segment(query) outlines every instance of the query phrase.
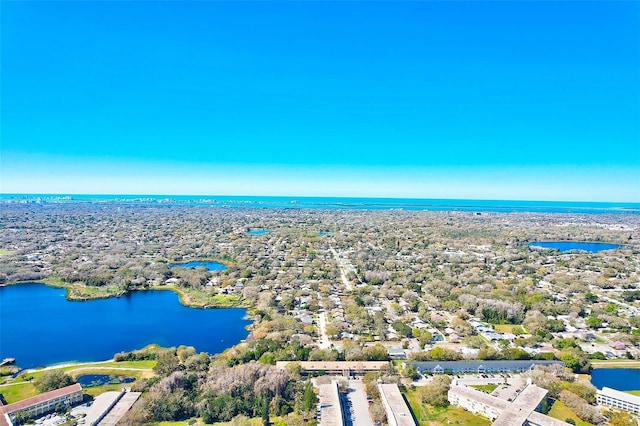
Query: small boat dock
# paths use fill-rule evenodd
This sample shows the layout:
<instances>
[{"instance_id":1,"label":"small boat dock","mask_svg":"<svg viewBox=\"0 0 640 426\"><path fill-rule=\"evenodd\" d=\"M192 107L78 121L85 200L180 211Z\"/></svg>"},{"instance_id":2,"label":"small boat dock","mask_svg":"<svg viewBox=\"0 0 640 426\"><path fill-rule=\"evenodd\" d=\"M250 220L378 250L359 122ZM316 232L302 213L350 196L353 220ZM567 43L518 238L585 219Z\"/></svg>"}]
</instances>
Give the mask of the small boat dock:
<instances>
[{"instance_id":1,"label":"small boat dock","mask_svg":"<svg viewBox=\"0 0 640 426\"><path fill-rule=\"evenodd\" d=\"M15 363L16 359L14 358L4 358L0 363L0 367L7 365L11 365Z\"/></svg>"}]
</instances>

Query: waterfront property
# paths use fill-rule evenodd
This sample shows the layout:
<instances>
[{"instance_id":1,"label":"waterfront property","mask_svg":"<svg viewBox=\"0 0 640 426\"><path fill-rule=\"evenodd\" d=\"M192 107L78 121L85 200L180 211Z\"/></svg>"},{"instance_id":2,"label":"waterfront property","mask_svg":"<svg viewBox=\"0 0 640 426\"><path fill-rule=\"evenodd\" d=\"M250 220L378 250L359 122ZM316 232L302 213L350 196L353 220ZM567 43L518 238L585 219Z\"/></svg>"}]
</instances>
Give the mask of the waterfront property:
<instances>
[{"instance_id":1,"label":"waterfront property","mask_svg":"<svg viewBox=\"0 0 640 426\"><path fill-rule=\"evenodd\" d=\"M385 361L300 361L302 362L293 361L302 367L302 372L307 374L312 373L322 373L334 375L352 376L357 374L360 375L367 373L367 372L378 371L389 366L389 362ZM291 362L287 361L278 361L276 364L277 367L283 369Z\"/></svg>"},{"instance_id":2,"label":"waterfront property","mask_svg":"<svg viewBox=\"0 0 640 426\"><path fill-rule=\"evenodd\" d=\"M607 387L603 387L602 390L596 390L597 402L598 404L607 406L631 413L640 414L640 397L629 394L613 389Z\"/></svg>"},{"instance_id":3,"label":"waterfront property","mask_svg":"<svg viewBox=\"0 0 640 426\"><path fill-rule=\"evenodd\" d=\"M405 364L413 365L419 373L423 374L427 373L436 374L450 373L455 374L516 373L532 370L537 365L551 365L556 364L565 365L560 361L532 360L485 360L483 361L438 361L416 362L406 362Z\"/></svg>"},{"instance_id":4,"label":"waterfront property","mask_svg":"<svg viewBox=\"0 0 640 426\"><path fill-rule=\"evenodd\" d=\"M74 384L69 386L48 392L20 401L0 407L0 426L11 426L21 421L35 417L39 417L62 407L66 408L83 400L83 394L81 384Z\"/></svg>"},{"instance_id":5,"label":"waterfront property","mask_svg":"<svg viewBox=\"0 0 640 426\"><path fill-rule=\"evenodd\" d=\"M494 426L521 426L525 425L536 426L567 426L565 422L547 416L538 412L544 399L547 394L547 390L537 386L529 381L522 391L511 401L502 399L472 388L460 385L454 380L448 394L448 400L452 405L461 407L475 414L479 414L492 420Z\"/></svg>"},{"instance_id":6,"label":"waterfront property","mask_svg":"<svg viewBox=\"0 0 640 426\"><path fill-rule=\"evenodd\" d=\"M400 391L397 384L384 384L380 383L378 386L381 399L386 411L389 426L416 426L416 423L413 417L410 409Z\"/></svg>"}]
</instances>

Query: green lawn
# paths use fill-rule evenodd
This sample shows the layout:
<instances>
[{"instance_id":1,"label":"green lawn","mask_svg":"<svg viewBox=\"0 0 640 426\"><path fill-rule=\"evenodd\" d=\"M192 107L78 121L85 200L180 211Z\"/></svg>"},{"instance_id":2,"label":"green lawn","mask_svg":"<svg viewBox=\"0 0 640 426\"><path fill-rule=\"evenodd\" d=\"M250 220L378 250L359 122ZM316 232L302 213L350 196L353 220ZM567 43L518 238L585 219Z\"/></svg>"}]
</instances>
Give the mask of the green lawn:
<instances>
[{"instance_id":1,"label":"green lawn","mask_svg":"<svg viewBox=\"0 0 640 426\"><path fill-rule=\"evenodd\" d=\"M568 418L575 420L577 426L594 426L589 423L580 420L574 412L569 408L564 405L561 401L557 400L553 405L551 409L548 414L551 417L564 421Z\"/></svg>"},{"instance_id":2,"label":"green lawn","mask_svg":"<svg viewBox=\"0 0 640 426\"><path fill-rule=\"evenodd\" d=\"M501 333L522 334L527 334L526 330L523 326L519 325L505 324L498 324L493 326L496 331Z\"/></svg>"},{"instance_id":3,"label":"green lawn","mask_svg":"<svg viewBox=\"0 0 640 426\"><path fill-rule=\"evenodd\" d=\"M12 254L15 251L4 249L0 249L0 256L3 256Z\"/></svg>"},{"instance_id":4,"label":"green lawn","mask_svg":"<svg viewBox=\"0 0 640 426\"><path fill-rule=\"evenodd\" d=\"M640 390L634 390L630 391L625 391L625 392L636 396L640 396Z\"/></svg>"},{"instance_id":5,"label":"green lawn","mask_svg":"<svg viewBox=\"0 0 640 426\"><path fill-rule=\"evenodd\" d=\"M30 383L24 382L20 382L20 383L4 385L0 386L0 395L1 393L8 404L15 402L37 395L38 393L35 387Z\"/></svg>"},{"instance_id":6,"label":"green lawn","mask_svg":"<svg viewBox=\"0 0 640 426\"><path fill-rule=\"evenodd\" d=\"M426 404L421 404L418 396L415 391L407 389L404 394L408 401L415 417L418 421L419 426L436 426L450 424L484 426L488 426L492 423L488 419L475 415L461 408L452 406L446 407L434 407ZM422 406L422 414L420 408Z\"/></svg>"}]
</instances>

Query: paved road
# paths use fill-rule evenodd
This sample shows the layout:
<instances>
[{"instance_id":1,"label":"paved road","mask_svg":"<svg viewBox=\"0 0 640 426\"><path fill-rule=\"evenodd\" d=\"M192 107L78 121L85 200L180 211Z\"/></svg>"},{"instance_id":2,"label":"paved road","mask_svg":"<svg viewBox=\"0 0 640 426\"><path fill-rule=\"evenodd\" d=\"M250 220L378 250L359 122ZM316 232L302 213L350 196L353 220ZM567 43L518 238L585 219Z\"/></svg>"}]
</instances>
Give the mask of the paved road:
<instances>
[{"instance_id":1,"label":"paved road","mask_svg":"<svg viewBox=\"0 0 640 426\"><path fill-rule=\"evenodd\" d=\"M352 422L353 426L369 426L373 425L373 421L369 412L369 406L366 393L364 387L364 385L361 380L355 380L351 379L348 383L348 398L351 403L351 406L353 410Z\"/></svg>"},{"instance_id":2,"label":"paved road","mask_svg":"<svg viewBox=\"0 0 640 426\"><path fill-rule=\"evenodd\" d=\"M339 256L335 249L332 246L330 249L338 265L340 271L341 279L346 288L347 291L350 292L354 289L353 288L346 275L346 269L347 265L345 263Z\"/></svg>"},{"instance_id":3,"label":"paved road","mask_svg":"<svg viewBox=\"0 0 640 426\"><path fill-rule=\"evenodd\" d=\"M319 319L318 323L319 327L321 336L321 342L319 345L319 349L330 349L331 344L326 332L326 314L323 308L318 312Z\"/></svg>"}]
</instances>

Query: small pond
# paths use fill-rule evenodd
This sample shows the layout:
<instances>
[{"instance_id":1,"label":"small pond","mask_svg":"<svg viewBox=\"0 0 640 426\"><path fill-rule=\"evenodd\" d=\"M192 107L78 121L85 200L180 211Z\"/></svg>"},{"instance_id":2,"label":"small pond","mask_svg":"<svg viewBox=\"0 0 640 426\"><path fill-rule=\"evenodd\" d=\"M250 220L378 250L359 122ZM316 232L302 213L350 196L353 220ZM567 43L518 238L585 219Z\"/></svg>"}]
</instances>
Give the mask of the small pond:
<instances>
[{"instance_id":1,"label":"small pond","mask_svg":"<svg viewBox=\"0 0 640 426\"><path fill-rule=\"evenodd\" d=\"M249 230L248 233L250 235L263 235L272 232L271 230L265 229L256 229L252 230Z\"/></svg>"},{"instance_id":2,"label":"small pond","mask_svg":"<svg viewBox=\"0 0 640 426\"><path fill-rule=\"evenodd\" d=\"M76 380L83 388L100 386L108 384L122 384L131 383L137 380L133 377L121 376L107 375L91 374L86 375L82 375L78 376Z\"/></svg>"},{"instance_id":3,"label":"small pond","mask_svg":"<svg viewBox=\"0 0 640 426\"><path fill-rule=\"evenodd\" d=\"M222 264L217 262L203 261L191 261L193 262L171 264L169 267L172 269L176 267L191 268L196 268L202 266L206 268L210 271L227 270L226 266Z\"/></svg>"},{"instance_id":4,"label":"small pond","mask_svg":"<svg viewBox=\"0 0 640 426\"><path fill-rule=\"evenodd\" d=\"M562 252L577 251L581 251L590 253L594 253L606 250L611 250L623 247L622 245L606 243L592 242L555 241L545 241L543 242L531 242L527 245L531 248L556 249Z\"/></svg>"},{"instance_id":5,"label":"small pond","mask_svg":"<svg viewBox=\"0 0 640 426\"><path fill-rule=\"evenodd\" d=\"M332 236L336 234L333 232L320 231L319 233L318 231L318 236Z\"/></svg>"},{"instance_id":6,"label":"small pond","mask_svg":"<svg viewBox=\"0 0 640 426\"><path fill-rule=\"evenodd\" d=\"M592 371L591 376L591 383L599 389L606 386L607 387L622 391L640 390L640 369L618 368L597 368Z\"/></svg>"}]
</instances>

